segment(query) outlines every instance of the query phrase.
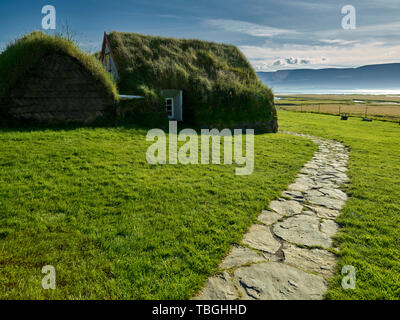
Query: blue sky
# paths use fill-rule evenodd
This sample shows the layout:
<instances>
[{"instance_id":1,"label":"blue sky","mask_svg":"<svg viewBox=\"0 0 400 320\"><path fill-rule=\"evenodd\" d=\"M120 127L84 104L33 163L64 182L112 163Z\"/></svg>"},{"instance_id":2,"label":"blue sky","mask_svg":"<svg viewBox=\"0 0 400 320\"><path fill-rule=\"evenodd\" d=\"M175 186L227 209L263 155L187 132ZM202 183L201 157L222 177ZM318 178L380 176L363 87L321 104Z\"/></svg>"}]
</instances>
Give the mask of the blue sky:
<instances>
[{"instance_id":1,"label":"blue sky","mask_svg":"<svg viewBox=\"0 0 400 320\"><path fill-rule=\"evenodd\" d=\"M41 29L42 7L48 4L54 5L57 11L57 31L61 31L63 25L68 24L73 31L80 46L87 51L96 51L100 48L103 32L115 30L184 38L196 38L237 45L244 53L257 70L273 71L279 69L301 68L352 67L369 64L400 62L400 0L282 0L278 1L262 0L197 0L124 0L84 0L80 1L54 0L41 1L31 0L0 0L0 48L4 49L6 44L17 37L34 30ZM343 15L340 10L346 5L352 5L356 8L357 28L353 30L344 30L341 25Z\"/></svg>"}]
</instances>

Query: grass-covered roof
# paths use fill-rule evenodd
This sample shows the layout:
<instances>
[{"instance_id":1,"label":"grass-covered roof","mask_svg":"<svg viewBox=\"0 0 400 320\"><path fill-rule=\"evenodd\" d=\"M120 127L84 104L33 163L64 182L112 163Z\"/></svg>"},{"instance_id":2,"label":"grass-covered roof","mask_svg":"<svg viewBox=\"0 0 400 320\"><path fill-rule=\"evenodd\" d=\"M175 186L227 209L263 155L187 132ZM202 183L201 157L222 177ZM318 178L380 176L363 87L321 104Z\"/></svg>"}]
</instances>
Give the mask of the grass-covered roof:
<instances>
[{"instance_id":1,"label":"grass-covered roof","mask_svg":"<svg viewBox=\"0 0 400 320\"><path fill-rule=\"evenodd\" d=\"M206 82L208 86L213 82L219 80L228 80L246 84L260 84L256 74L245 57L235 46L198 40L167 38L155 36L149 36L133 33L127 33L111 32L108 37L113 50L114 57L117 61L121 78L121 91L132 91L142 84L153 85L157 87L167 88L182 85L191 77L198 78L200 82Z\"/></svg>"},{"instance_id":2,"label":"grass-covered roof","mask_svg":"<svg viewBox=\"0 0 400 320\"><path fill-rule=\"evenodd\" d=\"M117 101L118 99L118 92L113 79L104 69L99 61L92 55L87 54L81 51L74 43L59 36L51 36L38 31L28 34L8 45L5 51L0 54L0 97L6 97L10 89L14 87L20 78L24 76L28 70L32 67L46 55L54 53L59 53L68 55L78 60L86 70L90 72L95 79L100 81L104 86L107 93Z\"/></svg>"},{"instance_id":3,"label":"grass-covered roof","mask_svg":"<svg viewBox=\"0 0 400 320\"><path fill-rule=\"evenodd\" d=\"M139 94L147 96L156 96L160 89L184 89L184 118L192 120L200 124L208 122L232 124L245 121L260 121L276 119L276 114L273 102L273 95L270 89L263 85L244 55L235 46L197 40L168 38L130 33L111 32L108 37L113 52L113 56L118 65L120 91L124 94Z\"/></svg>"}]
</instances>

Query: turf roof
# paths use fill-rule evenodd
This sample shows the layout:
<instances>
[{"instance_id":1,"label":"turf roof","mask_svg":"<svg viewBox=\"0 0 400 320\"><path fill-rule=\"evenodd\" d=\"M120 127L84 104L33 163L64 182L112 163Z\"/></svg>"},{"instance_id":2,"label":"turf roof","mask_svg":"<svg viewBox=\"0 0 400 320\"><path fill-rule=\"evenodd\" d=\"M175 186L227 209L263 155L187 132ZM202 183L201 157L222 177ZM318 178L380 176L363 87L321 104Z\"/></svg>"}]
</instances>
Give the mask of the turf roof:
<instances>
[{"instance_id":1,"label":"turf roof","mask_svg":"<svg viewBox=\"0 0 400 320\"><path fill-rule=\"evenodd\" d=\"M103 68L101 63L92 55L87 54L82 51L71 41L65 39L60 36L51 36L38 31L28 34L8 45L5 51L0 54L0 97L6 97L9 91L15 86L19 79L25 75L27 71L45 56L52 53L62 53L77 59L92 75L95 79L100 81L104 86L108 94L116 101L118 101L118 94L116 85L110 74Z\"/></svg>"},{"instance_id":2,"label":"turf roof","mask_svg":"<svg viewBox=\"0 0 400 320\"><path fill-rule=\"evenodd\" d=\"M147 96L158 96L161 89L184 89L186 119L190 118L199 124L209 122L237 123L242 120L251 121L276 120L276 113L271 90L261 83L252 67L243 54L235 46L192 39L178 39L143 35L135 33L114 32L109 33L108 38L113 52L113 56L117 63L120 80L119 87L122 94L137 94Z\"/></svg>"},{"instance_id":3,"label":"turf roof","mask_svg":"<svg viewBox=\"0 0 400 320\"><path fill-rule=\"evenodd\" d=\"M132 91L142 84L157 87L172 87L184 84L185 80L192 76L198 77L211 83L223 79L248 84L255 84L262 85L247 59L236 46L191 39L181 39L150 36L134 33L123 33L113 31L108 36L115 59L119 67L119 73L121 77L121 91Z\"/></svg>"}]
</instances>

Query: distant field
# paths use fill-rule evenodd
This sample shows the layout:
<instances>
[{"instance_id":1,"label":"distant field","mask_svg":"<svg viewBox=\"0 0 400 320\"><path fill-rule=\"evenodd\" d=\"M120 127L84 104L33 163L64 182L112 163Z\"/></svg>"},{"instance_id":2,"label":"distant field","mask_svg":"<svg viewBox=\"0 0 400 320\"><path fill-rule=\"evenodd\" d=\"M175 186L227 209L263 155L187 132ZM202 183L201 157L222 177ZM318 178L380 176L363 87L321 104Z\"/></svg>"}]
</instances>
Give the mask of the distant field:
<instances>
[{"instance_id":1,"label":"distant field","mask_svg":"<svg viewBox=\"0 0 400 320\"><path fill-rule=\"evenodd\" d=\"M283 96L277 96L276 105L278 109L291 111L320 113L329 114L347 114L351 116L366 116L371 118L375 118L393 120L400 120L400 97L390 96L362 95L295 95L291 96L285 95Z\"/></svg>"}]
</instances>

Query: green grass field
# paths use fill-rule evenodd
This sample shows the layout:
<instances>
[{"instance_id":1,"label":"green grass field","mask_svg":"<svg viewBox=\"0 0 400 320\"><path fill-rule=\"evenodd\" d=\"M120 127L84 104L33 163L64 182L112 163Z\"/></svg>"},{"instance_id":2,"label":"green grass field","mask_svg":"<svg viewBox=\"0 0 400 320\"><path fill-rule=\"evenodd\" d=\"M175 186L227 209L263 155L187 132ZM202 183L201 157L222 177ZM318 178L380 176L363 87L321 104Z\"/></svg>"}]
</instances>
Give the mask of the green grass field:
<instances>
[{"instance_id":1,"label":"green grass field","mask_svg":"<svg viewBox=\"0 0 400 320\"><path fill-rule=\"evenodd\" d=\"M317 148L307 140L281 134L257 135L255 139L255 170L251 176L234 176L234 166L220 165L180 165L150 166L145 159L145 152L150 143L145 141L146 130L133 127L111 128L73 128L66 130L47 129L25 130L1 129L0 137L0 298L69 299L187 299L199 290L208 276L217 270L218 265L233 243L237 244L262 209L294 180L295 175ZM341 250L337 276L332 280L326 299L400 299L400 127L397 123L376 121L368 124L355 117L343 122L336 116L279 111L280 129L310 134L342 141L350 148L349 175L351 182L346 191L350 197L338 221L343 227L335 239ZM57 269L57 290L41 289L41 268L49 263ZM342 277L339 272L344 265L354 265L357 274L356 290L343 290L340 284Z\"/></svg>"},{"instance_id":2,"label":"green grass field","mask_svg":"<svg viewBox=\"0 0 400 320\"><path fill-rule=\"evenodd\" d=\"M350 197L338 221L343 227L337 237L341 250L338 271L345 265L353 265L356 269L356 290L343 290L341 286L342 276L338 273L337 277L332 281L330 289L326 297L330 299L400 299L400 163L399 159L400 151L400 128L399 123L375 121L371 123L363 122L358 118L351 118L347 121L340 121L340 117L314 114L296 113L284 111L279 111L280 129L310 134L342 141L350 148L349 175L351 184L346 191Z\"/></svg>"},{"instance_id":3,"label":"green grass field","mask_svg":"<svg viewBox=\"0 0 400 320\"><path fill-rule=\"evenodd\" d=\"M310 141L281 134L265 134L255 136L255 170L251 176L236 176L234 165L149 165L146 161L146 150L151 143L145 140L147 130L133 127L89 128L19 130L0 129L0 299L188 299L200 289L208 276L215 272L220 261L234 243L239 243L243 235L261 211L289 185L304 163L310 159L316 148ZM52 265L56 268L57 290L43 290L41 286L43 275L40 271L44 265Z\"/></svg>"}]
</instances>

